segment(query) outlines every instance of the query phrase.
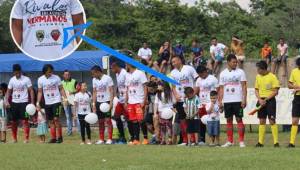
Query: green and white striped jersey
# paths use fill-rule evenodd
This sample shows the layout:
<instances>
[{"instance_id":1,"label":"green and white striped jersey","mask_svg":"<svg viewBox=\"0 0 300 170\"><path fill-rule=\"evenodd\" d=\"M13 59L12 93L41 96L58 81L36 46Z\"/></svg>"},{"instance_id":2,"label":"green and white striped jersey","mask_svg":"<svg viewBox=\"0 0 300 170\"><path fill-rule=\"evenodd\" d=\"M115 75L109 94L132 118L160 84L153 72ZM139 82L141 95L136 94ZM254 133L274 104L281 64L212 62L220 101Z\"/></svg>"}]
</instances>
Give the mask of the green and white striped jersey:
<instances>
[{"instance_id":1,"label":"green and white striped jersey","mask_svg":"<svg viewBox=\"0 0 300 170\"><path fill-rule=\"evenodd\" d=\"M186 118L189 119L199 119L198 111L200 106L200 101L198 96L195 96L191 99L186 98L184 101L184 105L183 105L185 109L186 114Z\"/></svg>"}]
</instances>

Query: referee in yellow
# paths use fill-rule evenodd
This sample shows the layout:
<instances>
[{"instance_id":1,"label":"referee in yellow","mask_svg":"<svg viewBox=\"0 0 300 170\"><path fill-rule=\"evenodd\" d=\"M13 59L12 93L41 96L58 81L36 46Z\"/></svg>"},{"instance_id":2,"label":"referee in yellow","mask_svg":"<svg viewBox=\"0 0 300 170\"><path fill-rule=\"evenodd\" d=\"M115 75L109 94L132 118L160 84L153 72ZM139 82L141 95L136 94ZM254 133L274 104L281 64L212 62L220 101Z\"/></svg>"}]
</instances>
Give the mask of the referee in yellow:
<instances>
[{"instance_id":1,"label":"referee in yellow","mask_svg":"<svg viewBox=\"0 0 300 170\"><path fill-rule=\"evenodd\" d=\"M298 125L300 114L300 58L297 58L296 60L296 64L297 68L293 69L290 76L288 86L289 88L294 90L295 94L294 99L292 105L292 124L291 131L290 142L288 146L290 148L294 148L295 146L295 141L298 130Z\"/></svg>"},{"instance_id":2,"label":"referee in yellow","mask_svg":"<svg viewBox=\"0 0 300 170\"><path fill-rule=\"evenodd\" d=\"M264 140L266 128L266 118L268 117L271 128L272 133L274 142L274 147L279 147L278 138L278 127L276 124L276 101L275 97L278 93L278 91L280 87L279 82L276 76L270 72L268 70L268 66L266 62L267 61L260 61L256 64L258 75L256 76L255 89L255 94L258 100L257 106L262 108L258 111L258 117L260 122L259 127L259 140L256 146L257 147L263 147L264 145Z\"/></svg>"}]
</instances>

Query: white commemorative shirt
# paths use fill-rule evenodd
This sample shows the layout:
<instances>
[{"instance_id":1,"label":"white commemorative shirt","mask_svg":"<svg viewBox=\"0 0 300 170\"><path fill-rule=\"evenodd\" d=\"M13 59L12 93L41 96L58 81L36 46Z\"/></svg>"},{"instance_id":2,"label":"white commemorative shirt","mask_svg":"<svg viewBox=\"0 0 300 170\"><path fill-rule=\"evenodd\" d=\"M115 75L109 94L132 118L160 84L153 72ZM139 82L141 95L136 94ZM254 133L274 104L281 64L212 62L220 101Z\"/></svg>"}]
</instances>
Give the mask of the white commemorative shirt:
<instances>
[{"instance_id":1,"label":"white commemorative shirt","mask_svg":"<svg viewBox=\"0 0 300 170\"><path fill-rule=\"evenodd\" d=\"M187 87L194 87L194 82L196 78L198 75L193 67L188 65L184 65L181 70L176 69L176 68L171 71L170 76L172 78L178 82L180 83L180 85L176 85L176 89L177 93L181 96L181 102L183 102L185 96L184 93L184 88Z\"/></svg>"},{"instance_id":2,"label":"white commemorative shirt","mask_svg":"<svg viewBox=\"0 0 300 170\"><path fill-rule=\"evenodd\" d=\"M220 75L220 86L224 86L223 104L224 103L241 102L243 97L242 90L242 82L248 81L247 80L245 74L243 70L238 68L235 68L237 69L229 71L227 68L221 72Z\"/></svg>"},{"instance_id":3,"label":"white commemorative shirt","mask_svg":"<svg viewBox=\"0 0 300 170\"><path fill-rule=\"evenodd\" d=\"M199 95L200 103L201 105L210 103L210 92L217 89L219 87L217 78L216 77L212 75L208 75L205 79L203 79L199 77L196 82L196 87L199 87Z\"/></svg>"},{"instance_id":4,"label":"white commemorative shirt","mask_svg":"<svg viewBox=\"0 0 300 170\"><path fill-rule=\"evenodd\" d=\"M93 78L93 88L97 89L96 90L96 94L97 102L102 103L102 102L106 102L110 101L111 95L113 94L110 94L109 87L112 87L113 85L113 81L111 77L107 75L104 74L100 79Z\"/></svg>"},{"instance_id":5,"label":"white commemorative shirt","mask_svg":"<svg viewBox=\"0 0 300 170\"><path fill-rule=\"evenodd\" d=\"M61 102L61 96L59 88L62 84L61 85L61 80L59 76L55 75L52 74L49 78L45 78L47 77L44 75L38 78L38 88L41 88L43 91L43 95L45 100L45 104L48 105L56 104Z\"/></svg>"},{"instance_id":6,"label":"white commemorative shirt","mask_svg":"<svg viewBox=\"0 0 300 170\"><path fill-rule=\"evenodd\" d=\"M127 73L125 84L127 88L128 98L128 104L139 104L143 103L146 96L144 94L144 85L147 81L147 78L145 73L141 71L136 69L133 73Z\"/></svg>"},{"instance_id":7,"label":"white commemorative shirt","mask_svg":"<svg viewBox=\"0 0 300 170\"><path fill-rule=\"evenodd\" d=\"M158 97L158 94L156 94L155 98L155 102L154 102L157 106L158 108L158 112L162 112L163 110L163 109L167 108L171 108L172 109L174 104L176 103L175 98L172 94L171 98L172 99L166 102L165 99L163 91L161 94L161 99L162 99L161 101Z\"/></svg>"},{"instance_id":8,"label":"white commemorative shirt","mask_svg":"<svg viewBox=\"0 0 300 170\"><path fill-rule=\"evenodd\" d=\"M28 88L32 87L32 85L31 81L28 77L21 75L21 76L18 80L15 76L11 78L8 85L8 89L12 90L12 102L15 103L25 103L29 101Z\"/></svg>"},{"instance_id":9,"label":"white commemorative shirt","mask_svg":"<svg viewBox=\"0 0 300 170\"><path fill-rule=\"evenodd\" d=\"M207 121L219 121L220 119L220 111L218 103L215 103L214 105L211 113L208 113L208 117L209 116ZM208 112L210 108L212 103L208 103L205 108L206 108L207 113Z\"/></svg>"},{"instance_id":10,"label":"white commemorative shirt","mask_svg":"<svg viewBox=\"0 0 300 170\"><path fill-rule=\"evenodd\" d=\"M119 95L119 101L120 103L124 103L125 102L126 88L125 82L127 74L126 70L125 69L121 69L121 72L118 74L116 74L117 83L118 87Z\"/></svg>"},{"instance_id":11,"label":"white commemorative shirt","mask_svg":"<svg viewBox=\"0 0 300 170\"><path fill-rule=\"evenodd\" d=\"M147 59L145 60L149 59L149 56L152 56L152 50L149 48L144 49L146 48L140 48L138 52L138 56L139 56L143 59Z\"/></svg>"},{"instance_id":12,"label":"white commemorative shirt","mask_svg":"<svg viewBox=\"0 0 300 170\"><path fill-rule=\"evenodd\" d=\"M68 45L65 49L62 50L63 38L63 28L69 27L73 27L72 15L83 13L83 9L80 4L79 0L18 0L15 5L12 12L12 18L17 19L23 19L23 40L21 45L23 50L34 57L38 57L44 60L51 60L58 59L64 55L72 51L77 41L74 41ZM71 37L74 33L74 31L68 31L69 37Z\"/></svg>"},{"instance_id":13,"label":"white commemorative shirt","mask_svg":"<svg viewBox=\"0 0 300 170\"><path fill-rule=\"evenodd\" d=\"M91 100L91 96L87 93L86 93L79 92L75 94L75 98L74 100L78 105L77 104L78 108L77 106L78 110L77 108L77 114L84 115L85 115L91 112L91 106L90 108Z\"/></svg>"}]
</instances>

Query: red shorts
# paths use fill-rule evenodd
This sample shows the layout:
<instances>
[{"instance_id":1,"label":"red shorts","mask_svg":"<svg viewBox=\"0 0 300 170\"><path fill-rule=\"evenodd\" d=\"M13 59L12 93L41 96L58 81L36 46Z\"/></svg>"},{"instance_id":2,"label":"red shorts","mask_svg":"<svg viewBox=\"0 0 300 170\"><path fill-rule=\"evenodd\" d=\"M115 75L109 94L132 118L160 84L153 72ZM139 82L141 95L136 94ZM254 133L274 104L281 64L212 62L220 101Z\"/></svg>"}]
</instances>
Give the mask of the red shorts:
<instances>
[{"instance_id":1,"label":"red shorts","mask_svg":"<svg viewBox=\"0 0 300 170\"><path fill-rule=\"evenodd\" d=\"M115 109L115 111L114 115L117 119L118 118L122 115L123 115L127 118L128 118L128 114L126 108L125 110L124 104L120 103L118 103Z\"/></svg>"},{"instance_id":2,"label":"red shorts","mask_svg":"<svg viewBox=\"0 0 300 170\"><path fill-rule=\"evenodd\" d=\"M144 119L143 110L141 106L141 104L128 104L127 108L128 114L129 117L128 117L130 121L142 121Z\"/></svg>"},{"instance_id":3,"label":"red shorts","mask_svg":"<svg viewBox=\"0 0 300 170\"><path fill-rule=\"evenodd\" d=\"M207 115L206 108L205 107L201 107L201 109L200 107L198 113L200 118L205 115Z\"/></svg>"}]
</instances>

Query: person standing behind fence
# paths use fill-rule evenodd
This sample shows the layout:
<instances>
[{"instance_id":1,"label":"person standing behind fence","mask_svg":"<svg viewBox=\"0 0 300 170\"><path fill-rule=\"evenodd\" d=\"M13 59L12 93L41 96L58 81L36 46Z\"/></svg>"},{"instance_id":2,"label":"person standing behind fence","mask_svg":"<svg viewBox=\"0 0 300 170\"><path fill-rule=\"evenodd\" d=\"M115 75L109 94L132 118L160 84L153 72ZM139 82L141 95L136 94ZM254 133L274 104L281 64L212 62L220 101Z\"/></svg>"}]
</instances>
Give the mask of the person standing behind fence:
<instances>
[{"instance_id":1,"label":"person standing behind fence","mask_svg":"<svg viewBox=\"0 0 300 170\"><path fill-rule=\"evenodd\" d=\"M65 70L63 74L63 78L62 85L65 91L67 96L74 95L75 95L76 91L76 88L77 82L75 79L71 78L71 75L69 71L67 70ZM74 105L73 105L70 103L66 103L66 105L64 105L64 109L66 118L67 128L67 134L68 136L72 135L73 119L74 118L76 117L76 115L74 111ZM78 119L75 119L77 121L75 121L76 123L78 132L80 133L80 129Z\"/></svg>"},{"instance_id":2,"label":"person standing behind fence","mask_svg":"<svg viewBox=\"0 0 300 170\"><path fill-rule=\"evenodd\" d=\"M295 144L296 136L298 132L298 128L300 113L300 57L296 59L296 64L297 68L293 69L290 76L288 86L289 88L294 90L294 99L292 103L292 123L290 141L288 147L293 148L295 147Z\"/></svg>"},{"instance_id":3,"label":"person standing behind fence","mask_svg":"<svg viewBox=\"0 0 300 170\"><path fill-rule=\"evenodd\" d=\"M267 70L268 68L267 64L265 61L261 61L256 64L258 75L256 76L255 89L255 94L258 100L257 107L261 107L261 108L258 112L258 117L260 122L259 129L259 140L257 144L256 143L256 147L263 147L264 145L264 140L266 125L266 118L268 117L272 132L274 144L274 147L279 147L278 138L278 127L275 120L276 120L276 101L275 96L277 96L279 88L280 88L279 82L276 76L272 73L271 73Z\"/></svg>"}]
</instances>

